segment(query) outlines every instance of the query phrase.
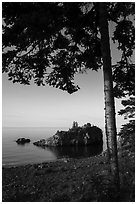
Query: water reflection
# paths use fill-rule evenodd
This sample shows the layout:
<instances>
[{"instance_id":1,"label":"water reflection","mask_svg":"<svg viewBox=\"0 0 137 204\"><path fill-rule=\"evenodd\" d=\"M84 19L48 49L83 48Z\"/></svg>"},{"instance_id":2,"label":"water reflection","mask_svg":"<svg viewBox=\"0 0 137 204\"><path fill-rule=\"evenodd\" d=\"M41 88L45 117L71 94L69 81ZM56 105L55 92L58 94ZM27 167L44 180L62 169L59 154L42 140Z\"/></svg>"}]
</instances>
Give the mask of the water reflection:
<instances>
[{"instance_id":1,"label":"water reflection","mask_svg":"<svg viewBox=\"0 0 137 204\"><path fill-rule=\"evenodd\" d=\"M72 146L56 147L47 147L43 148L45 150L49 151L49 150L58 158L66 157L71 158L80 158L94 156L100 154L103 150L103 145L91 145L87 146ZM42 147L37 147L40 148Z\"/></svg>"},{"instance_id":2,"label":"water reflection","mask_svg":"<svg viewBox=\"0 0 137 204\"><path fill-rule=\"evenodd\" d=\"M16 143L17 146L23 146L21 147L28 146L30 145L30 143Z\"/></svg>"}]
</instances>

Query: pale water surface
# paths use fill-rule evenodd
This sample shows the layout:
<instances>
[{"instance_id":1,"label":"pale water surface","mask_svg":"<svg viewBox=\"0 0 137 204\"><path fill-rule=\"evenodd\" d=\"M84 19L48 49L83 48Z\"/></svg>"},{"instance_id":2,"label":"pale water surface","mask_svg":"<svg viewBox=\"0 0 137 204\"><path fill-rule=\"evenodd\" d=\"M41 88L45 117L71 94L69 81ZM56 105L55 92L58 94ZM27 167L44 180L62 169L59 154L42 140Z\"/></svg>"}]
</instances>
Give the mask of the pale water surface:
<instances>
[{"instance_id":1,"label":"pale water surface","mask_svg":"<svg viewBox=\"0 0 137 204\"><path fill-rule=\"evenodd\" d=\"M49 137L55 134L57 130L68 130L68 128L46 127L47 128L41 127L22 127L18 128L4 127L2 130L2 165L5 166L23 165L26 164L37 163L50 161L54 161L60 158L67 157L73 157L77 158L82 157L87 157L96 155L102 152L102 148L97 147L93 146L94 147L72 148L47 148L43 149L34 145L33 146L33 142L37 141L40 139L44 139ZM30 143L23 145L19 145L15 142L18 138L22 137L28 138L32 141ZM104 144L103 146L103 150L105 148Z\"/></svg>"}]
</instances>

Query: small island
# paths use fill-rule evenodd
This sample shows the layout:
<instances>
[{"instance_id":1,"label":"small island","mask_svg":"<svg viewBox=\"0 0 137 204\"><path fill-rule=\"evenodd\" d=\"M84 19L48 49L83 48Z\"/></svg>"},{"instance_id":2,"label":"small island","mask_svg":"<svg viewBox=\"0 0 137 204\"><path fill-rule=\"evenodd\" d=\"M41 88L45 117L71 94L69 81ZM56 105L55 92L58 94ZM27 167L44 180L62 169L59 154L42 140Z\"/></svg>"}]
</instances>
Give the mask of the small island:
<instances>
[{"instance_id":1,"label":"small island","mask_svg":"<svg viewBox=\"0 0 137 204\"><path fill-rule=\"evenodd\" d=\"M30 139L22 138L20 138L16 140L16 143L19 144L24 145L26 143L30 143Z\"/></svg>"},{"instance_id":2,"label":"small island","mask_svg":"<svg viewBox=\"0 0 137 204\"><path fill-rule=\"evenodd\" d=\"M103 143L103 137L102 130L99 128L89 123L86 124L81 127L79 127L77 122L74 121L72 127L67 131L57 131L56 134L51 137L47 139L43 139L39 141L33 143L34 145L43 147L50 146L48 147L53 146L73 146L94 145L94 144L98 145L102 145Z\"/></svg>"}]
</instances>

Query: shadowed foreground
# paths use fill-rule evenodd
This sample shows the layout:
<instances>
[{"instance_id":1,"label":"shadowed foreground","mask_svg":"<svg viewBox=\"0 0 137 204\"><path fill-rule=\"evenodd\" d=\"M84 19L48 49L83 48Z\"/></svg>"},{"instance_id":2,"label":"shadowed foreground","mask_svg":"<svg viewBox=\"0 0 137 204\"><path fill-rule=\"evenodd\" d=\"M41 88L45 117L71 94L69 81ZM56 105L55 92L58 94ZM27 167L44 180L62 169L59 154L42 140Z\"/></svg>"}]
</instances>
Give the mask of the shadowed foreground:
<instances>
[{"instance_id":1,"label":"shadowed foreground","mask_svg":"<svg viewBox=\"0 0 137 204\"><path fill-rule=\"evenodd\" d=\"M35 201L39 202L41 201L45 202L49 201L56 202L75 201L79 202L86 201L84 202L95 201L124 201L122 202L134 201L134 160L122 157L120 159L120 166L121 188L120 196L118 198L115 192L114 188L111 182L111 178L108 174L108 165L105 156L98 156L94 157L81 159L64 159L54 162L45 163L30 165L16 167L4 168L2 173L3 175L3 189L2 200L7 202L18 201L26 201L31 202Z\"/></svg>"}]
</instances>

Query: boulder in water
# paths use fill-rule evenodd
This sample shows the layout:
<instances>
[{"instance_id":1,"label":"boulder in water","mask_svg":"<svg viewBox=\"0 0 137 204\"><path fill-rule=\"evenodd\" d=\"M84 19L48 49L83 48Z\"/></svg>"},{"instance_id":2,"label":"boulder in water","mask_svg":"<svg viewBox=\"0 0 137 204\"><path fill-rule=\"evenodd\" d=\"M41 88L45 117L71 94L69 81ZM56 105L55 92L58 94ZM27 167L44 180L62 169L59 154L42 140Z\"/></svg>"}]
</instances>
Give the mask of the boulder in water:
<instances>
[{"instance_id":1,"label":"boulder in water","mask_svg":"<svg viewBox=\"0 0 137 204\"><path fill-rule=\"evenodd\" d=\"M29 143L30 141L30 139L22 138L20 138L16 140L16 143L21 144Z\"/></svg>"}]
</instances>

